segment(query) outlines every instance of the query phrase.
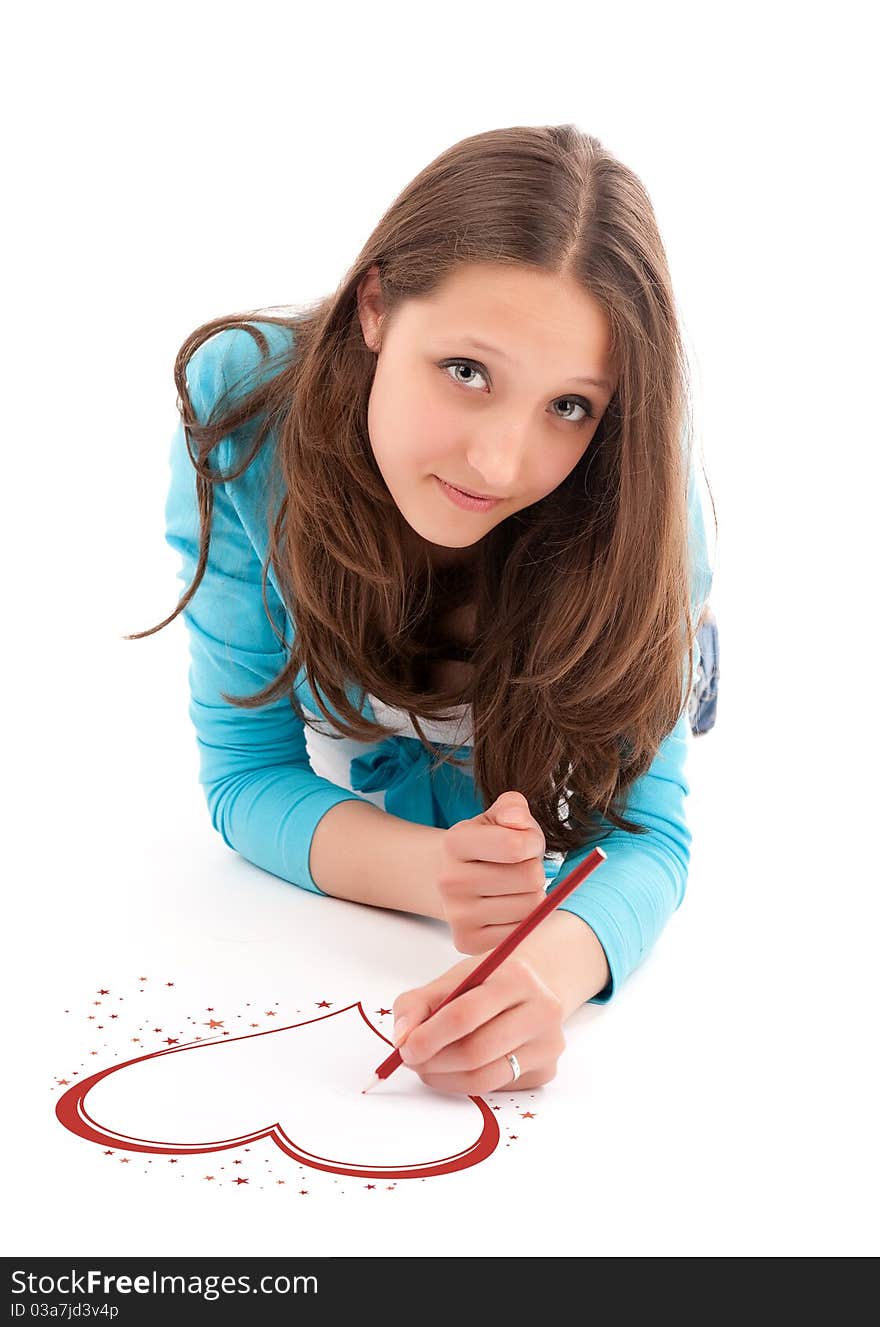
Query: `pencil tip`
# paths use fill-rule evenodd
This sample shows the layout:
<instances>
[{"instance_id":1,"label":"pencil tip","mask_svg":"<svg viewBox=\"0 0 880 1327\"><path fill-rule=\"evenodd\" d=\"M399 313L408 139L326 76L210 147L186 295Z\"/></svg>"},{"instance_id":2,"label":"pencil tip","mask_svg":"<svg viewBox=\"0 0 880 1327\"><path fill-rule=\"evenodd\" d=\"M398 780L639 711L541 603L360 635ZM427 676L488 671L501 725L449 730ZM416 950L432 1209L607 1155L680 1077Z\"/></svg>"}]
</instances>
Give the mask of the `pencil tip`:
<instances>
[{"instance_id":1,"label":"pencil tip","mask_svg":"<svg viewBox=\"0 0 880 1327\"><path fill-rule=\"evenodd\" d=\"M374 1074L372 1079L368 1086L362 1089L362 1094L366 1094L380 1081L376 1075Z\"/></svg>"}]
</instances>

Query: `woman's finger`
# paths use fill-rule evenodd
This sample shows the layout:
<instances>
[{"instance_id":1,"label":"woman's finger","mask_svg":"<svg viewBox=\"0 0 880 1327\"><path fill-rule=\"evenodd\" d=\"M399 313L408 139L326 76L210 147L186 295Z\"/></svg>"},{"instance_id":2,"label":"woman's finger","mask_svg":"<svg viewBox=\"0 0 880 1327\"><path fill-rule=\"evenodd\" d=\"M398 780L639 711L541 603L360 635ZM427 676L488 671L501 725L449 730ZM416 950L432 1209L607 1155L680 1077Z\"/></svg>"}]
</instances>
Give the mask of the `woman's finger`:
<instances>
[{"instance_id":1,"label":"woman's finger","mask_svg":"<svg viewBox=\"0 0 880 1327\"><path fill-rule=\"evenodd\" d=\"M392 1007L394 1018L393 1040L396 1046L401 1036L405 1036L417 1025L428 1019L448 995L479 962L479 958L470 957L463 960L422 986L401 993L394 1001Z\"/></svg>"},{"instance_id":2,"label":"woman's finger","mask_svg":"<svg viewBox=\"0 0 880 1327\"><path fill-rule=\"evenodd\" d=\"M453 902L447 905L447 919L451 921L464 920L470 926L475 928L515 924L529 916L540 901L537 891L534 887L530 893L500 895L474 900L467 906Z\"/></svg>"},{"instance_id":3,"label":"woman's finger","mask_svg":"<svg viewBox=\"0 0 880 1327\"><path fill-rule=\"evenodd\" d=\"M401 1050L405 1064L420 1064L434 1056L445 1046L467 1035L511 1005L519 1005L526 996L518 973L506 970L504 964L477 987L458 996L448 1004L438 1010L411 1032Z\"/></svg>"},{"instance_id":4,"label":"woman's finger","mask_svg":"<svg viewBox=\"0 0 880 1327\"><path fill-rule=\"evenodd\" d=\"M459 860L470 861L482 861L507 864L516 863L535 857L543 859L546 843L539 826L532 829L514 829L501 826L478 824L473 821L460 821L446 833L455 837L449 842Z\"/></svg>"},{"instance_id":5,"label":"woman's finger","mask_svg":"<svg viewBox=\"0 0 880 1327\"><path fill-rule=\"evenodd\" d=\"M467 1035L445 1046L429 1059L419 1064L420 1070L426 1073L474 1072L533 1042L546 1043L545 1049L549 1049L549 1039L546 1035L546 1020L541 1009L536 1002L527 1002L504 1010Z\"/></svg>"},{"instance_id":6,"label":"woman's finger","mask_svg":"<svg viewBox=\"0 0 880 1327\"><path fill-rule=\"evenodd\" d=\"M515 1051L521 1070L519 1078L514 1082L512 1067L505 1056L475 1071L446 1073L421 1073L420 1078L430 1089L443 1093L473 1096L480 1096L504 1090L516 1091L541 1086L555 1077L555 1065L551 1063L541 1063L530 1069L524 1066L529 1064L529 1049L527 1045Z\"/></svg>"},{"instance_id":7,"label":"woman's finger","mask_svg":"<svg viewBox=\"0 0 880 1327\"><path fill-rule=\"evenodd\" d=\"M527 892L543 886L546 881L543 860L532 857L523 862L506 864L482 861L469 862L459 867L457 874L457 882L445 887L451 897L459 896L470 899L475 896L492 897Z\"/></svg>"}]
</instances>

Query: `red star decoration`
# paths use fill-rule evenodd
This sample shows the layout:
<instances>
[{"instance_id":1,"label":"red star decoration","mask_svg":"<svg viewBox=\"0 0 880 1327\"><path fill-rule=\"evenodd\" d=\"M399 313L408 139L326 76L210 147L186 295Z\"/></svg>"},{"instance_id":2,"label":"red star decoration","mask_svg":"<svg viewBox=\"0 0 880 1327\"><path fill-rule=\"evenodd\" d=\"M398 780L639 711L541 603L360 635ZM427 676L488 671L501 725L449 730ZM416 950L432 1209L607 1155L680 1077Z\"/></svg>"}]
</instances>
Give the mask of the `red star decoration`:
<instances>
[{"instance_id":1,"label":"red star decoration","mask_svg":"<svg viewBox=\"0 0 880 1327\"><path fill-rule=\"evenodd\" d=\"M215 1179L216 1178L212 1175L207 1175L202 1178L205 1180L211 1181Z\"/></svg>"},{"instance_id":2,"label":"red star decoration","mask_svg":"<svg viewBox=\"0 0 880 1327\"><path fill-rule=\"evenodd\" d=\"M177 1164L179 1159L175 1158L169 1158L169 1164Z\"/></svg>"},{"instance_id":3,"label":"red star decoration","mask_svg":"<svg viewBox=\"0 0 880 1327\"><path fill-rule=\"evenodd\" d=\"M372 1184L368 1184L364 1186L367 1189L375 1189L376 1185Z\"/></svg>"},{"instance_id":4,"label":"red star decoration","mask_svg":"<svg viewBox=\"0 0 880 1327\"><path fill-rule=\"evenodd\" d=\"M300 1193L302 1195L308 1194L309 1191L307 1191L301 1190Z\"/></svg>"},{"instance_id":5,"label":"red star decoration","mask_svg":"<svg viewBox=\"0 0 880 1327\"><path fill-rule=\"evenodd\" d=\"M105 989L99 989L98 994L102 995L109 994L109 990Z\"/></svg>"},{"instance_id":6,"label":"red star decoration","mask_svg":"<svg viewBox=\"0 0 880 1327\"><path fill-rule=\"evenodd\" d=\"M143 981L149 980L148 979L148 978L144 976L142 976L138 978L138 980Z\"/></svg>"},{"instance_id":7,"label":"red star decoration","mask_svg":"<svg viewBox=\"0 0 880 1327\"><path fill-rule=\"evenodd\" d=\"M276 1184L285 1184L285 1181L282 1179L276 1180Z\"/></svg>"},{"instance_id":8,"label":"red star decoration","mask_svg":"<svg viewBox=\"0 0 880 1327\"><path fill-rule=\"evenodd\" d=\"M152 1029L153 1032L158 1033L164 1030L160 1027L156 1027Z\"/></svg>"},{"instance_id":9,"label":"red star decoration","mask_svg":"<svg viewBox=\"0 0 880 1327\"><path fill-rule=\"evenodd\" d=\"M265 1016L268 1017L272 1017L277 1016L276 1012L274 1011L265 1011Z\"/></svg>"},{"instance_id":10,"label":"red star decoration","mask_svg":"<svg viewBox=\"0 0 880 1327\"><path fill-rule=\"evenodd\" d=\"M213 1019L208 1021L208 1023L203 1025L209 1026L209 1028L215 1028L223 1026L223 1021L218 1021Z\"/></svg>"},{"instance_id":11,"label":"red star decoration","mask_svg":"<svg viewBox=\"0 0 880 1327\"><path fill-rule=\"evenodd\" d=\"M172 987L174 986L174 982L167 982L165 983L166 987Z\"/></svg>"},{"instance_id":12,"label":"red star decoration","mask_svg":"<svg viewBox=\"0 0 880 1327\"><path fill-rule=\"evenodd\" d=\"M169 1037L165 1039L166 1044L178 1044L179 1039Z\"/></svg>"},{"instance_id":13,"label":"red star decoration","mask_svg":"<svg viewBox=\"0 0 880 1327\"><path fill-rule=\"evenodd\" d=\"M87 1016L89 1021L94 1021L94 1020L96 1016L92 1015L88 1015L90 1016Z\"/></svg>"},{"instance_id":14,"label":"red star decoration","mask_svg":"<svg viewBox=\"0 0 880 1327\"><path fill-rule=\"evenodd\" d=\"M115 1013L114 1013L110 1015L111 1019L116 1019L120 1016L119 1015Z\"/></svg>"},{"instance_id":15,"label":"red star decoration","mask_svg":"<svg viewBox=\"0 0 880 1327\"><path fill-rule=\"evenodd\" d=\"M380 1015L388 1015L394 1012L390 1009L381 1008L376 1012Z\"/></svg>"},{"instance_id":16,"label":"red star decoration","mask_svg":"<svg viewBox=\"0 0 880 1327\"><path fill-rule=\"evenodd\" d=\"M68 1084L70 1080L65 1080L61 1079L63 1080L57 1080L58 1085L68 1085Z\"/></svg>"},{"instance_id":17,"label":"red star decoration","mask_svg":"<svg viewBox=\"0 0 880 1327\"><path fill-rule=\"evenodd\" d=\"M241 1159L235 1159L232 1164L243 1164Z\"/></svg>"},{"instance_id":18,"label":"red star decoration","mask_svg":"<svg viewBox=\"0 0 880 1327\"><path fill-rule=\"evenodd\" d=\"M127 1158L121 1158L120 1161L121 1164L127 1164L129 1163L129 1159Z\"/></svg>"},{"instance_id":19,"label":"red star decoration","mask_svg":"<svg viewBox=\"0 0 880 1327\"><path fill-rule=\"evenodd\" d=\"M111 1150L106 1150L103 1155L113 1155L113 1151Z\"/></svg>"},{"instance_id":20,"label":"red star decoration","mask_svg":"<svg viewBox=\"0 0 880 1327\"><path fill-rule=\"evenodd\" d=\"M511 1140L515 1140L519 1137L516 1135L510 1135Z\"/></svg>"},{"instance_id":21,"label":"red star decoration","mask_svg":"<svg viewBox=\"0 0 880 1327\"><path fill-rule=\"evenodd\" d=\"M534 1114L530 1112L523 1112L520 1118L527 1119L535 1118Z\"/></svg>"},{"instance_id":22,"label":"red star decoration","mask_svg":"<svg viewBox=\"0 0 880 1327\"><path fill-rule=\"evenodd\" d=\"M331 1003L326 1001L322 1001L317 1003L316 1001L317 1007L331 1007Z\"/></svg>"},{"instance_id":23,"label":"red star decoration","mask_svg":"<svg viewBox=\"0 0 880 1327\"><path fill-rule=\"evenodd\" d=\"M237 1184L245 1184L249 1182L247 1177L236 1177L234 1181Z\"/></svg>"}]
</instances>

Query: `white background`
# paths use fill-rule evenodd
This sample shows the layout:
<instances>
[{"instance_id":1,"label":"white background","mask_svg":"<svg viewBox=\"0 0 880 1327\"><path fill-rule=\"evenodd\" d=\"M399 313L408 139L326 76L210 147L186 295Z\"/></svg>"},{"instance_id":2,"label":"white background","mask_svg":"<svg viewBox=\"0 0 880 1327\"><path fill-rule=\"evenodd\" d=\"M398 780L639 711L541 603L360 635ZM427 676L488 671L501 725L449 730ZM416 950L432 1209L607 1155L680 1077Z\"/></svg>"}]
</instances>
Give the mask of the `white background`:
<instances>
[{"instance_id":1,"label":"white background","mask_svg":"<svg viewBox=\"0 0 880 1327\"><path fill-rule=\"evenodd\" d=\"M5 1252L17 1255L301 1254L850 1255L876 1253L876 790L877 277L876 120L867 8L861 4L351 6L179 3L140 9L93 3L18 8L6 28L5 456L6 1056ZM480 129L568 121L597 136L646 182L667 247L693 371L696 421L720 523L712 604L719 624L722 670L717 727L695 742L689 769L694 844L688 896L651 956L608 1009L583 1008L565 1025L568 1045L528 1139L465 1175L399 1185L390 1195L315 1182L309 1195L200 1186L195 1169L175 1177L102 1166L98 1151L55 1121L56 1080L90 1048L83 1014L96 987L132 988L141 972L180 983L179 1015L221 1000L238 1011L251 1000L387 1003L456 961L448 938L420 919L311 896L232 855L209 825L189 719L184 622L136 643L120 638L162 620L178 600L177 558L162 540L168 452L176 417L172 364L181 341L204 320L273 305L301 305L332 291L399 190L444 148Z\"/></svg>"}]
</instances>

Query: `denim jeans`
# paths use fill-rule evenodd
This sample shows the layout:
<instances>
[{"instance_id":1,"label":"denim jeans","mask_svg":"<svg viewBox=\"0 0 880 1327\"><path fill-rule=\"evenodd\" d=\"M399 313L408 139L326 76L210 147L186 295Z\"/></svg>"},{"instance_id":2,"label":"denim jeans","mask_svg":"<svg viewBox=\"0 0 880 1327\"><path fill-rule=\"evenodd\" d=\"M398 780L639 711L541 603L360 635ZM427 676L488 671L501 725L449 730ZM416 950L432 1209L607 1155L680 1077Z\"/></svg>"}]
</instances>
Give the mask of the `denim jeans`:
<instances>
[{"instance_id":1,"label":"denim jeans","mask_svg":"<svg viewBox=\"0 0 880 1327\"><path fill-rule=\"evenodd\" d=\"M691 729L693 736L703 735L712 729L716 720L719 672L719 651L717 622L708 604L704 608L697 634L702 657L695 676L689 700L688 710Z\"/></svg>"}]
</instances>

